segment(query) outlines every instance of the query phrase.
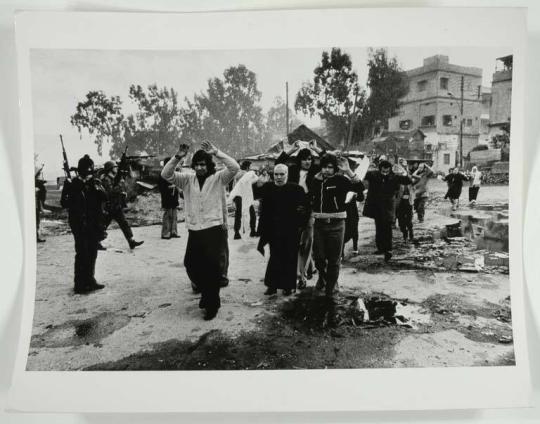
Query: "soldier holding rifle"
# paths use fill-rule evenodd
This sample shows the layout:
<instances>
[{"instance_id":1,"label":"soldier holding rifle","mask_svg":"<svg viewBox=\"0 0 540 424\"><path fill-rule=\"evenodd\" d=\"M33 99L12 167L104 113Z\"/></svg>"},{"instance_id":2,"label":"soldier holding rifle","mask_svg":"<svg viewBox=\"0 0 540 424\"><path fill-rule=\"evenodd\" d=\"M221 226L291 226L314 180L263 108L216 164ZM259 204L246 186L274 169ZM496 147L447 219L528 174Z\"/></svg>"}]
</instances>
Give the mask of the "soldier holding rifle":
<instances>
[{"instance_id":1,"label":"soldier holding rifle","mask_svg":"<svg viewBox=\"0 0 540 424\"><path fill-rule=\"evenodd\" d=\"M64 169L66 177L61 197L61 206L67 208L69 213L68 221L74 238L75 244L74 291L78 294L86 294L96 290L103 289L104 285L97 283L94 276L99 242L104 239L106 235L104 221L103 206L107 198L105 191L99 179L94 177L94 163L87 154L78 161L77 174L72 180L66 154L62 143L64 162Z\"/></svg>"},{"instance_id":2,"label":"soldier holding rifle","mask_svg":"<svg viewBox=\"0 0 540 424\"><path fill-rule=\"evenodd\" d=\"M107 228L113 219L117 222L129 245L131 250L138 246L142 245L145 241L137 241L133 239L133 233L125 216L123 210L126 206L126 200L127 196L124 178L124 174L128 172L128 167L126 155L127 145L120 160L120 167L113 161L109 161L104 164L104 173L101 178L102 183L108 196L108 199L105 205L106 216L105 223ZM100 243L98 247L99 250L107 250Z\"/></svg>"}]
</instances>

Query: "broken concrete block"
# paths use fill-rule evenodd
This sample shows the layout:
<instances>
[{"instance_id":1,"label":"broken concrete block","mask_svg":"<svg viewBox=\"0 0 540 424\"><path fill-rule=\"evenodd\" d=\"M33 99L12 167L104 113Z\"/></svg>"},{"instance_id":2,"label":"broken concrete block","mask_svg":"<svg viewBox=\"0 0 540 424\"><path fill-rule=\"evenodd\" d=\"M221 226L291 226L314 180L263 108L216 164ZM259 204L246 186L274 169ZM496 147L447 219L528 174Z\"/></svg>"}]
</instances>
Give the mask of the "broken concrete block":
<instances>
[{"instance_id":1,"label":"broken concrete block","mask_svg":"<svg viewBox=\"0 0 540 424\"><path fill-rule=\"evenodd\" d=\"M484 261L486 266L495 266L499 267L501 266L508 267L509 265L509 255L505 253L493 252L492 253L488 253L484 255Z\"/></svg>"},{"instance_id":2,"label":"broken concrete block","mask_svg":"<svg viewBox=\"0 0 540 424\"><path fill-rule=\"evenodd\" d=\"M449 238L456 237L461 237L463 236L461 228L461 222L457 222L459 223L450 224L446 225L445 230L445 237Z\"/></svg>"},{"instance_id":3,"label":"broken concrete block","mask_svg":"<svg viewBox=\"0 0 540 424\"><path fill-rule=\"evenodd\" d=\"M370 317L369 312L363 300L364 299L359 298L355 301L354 305L355 311L355 317L356 321L362 323L370 320Z\"/></svg>"}]
</instances>

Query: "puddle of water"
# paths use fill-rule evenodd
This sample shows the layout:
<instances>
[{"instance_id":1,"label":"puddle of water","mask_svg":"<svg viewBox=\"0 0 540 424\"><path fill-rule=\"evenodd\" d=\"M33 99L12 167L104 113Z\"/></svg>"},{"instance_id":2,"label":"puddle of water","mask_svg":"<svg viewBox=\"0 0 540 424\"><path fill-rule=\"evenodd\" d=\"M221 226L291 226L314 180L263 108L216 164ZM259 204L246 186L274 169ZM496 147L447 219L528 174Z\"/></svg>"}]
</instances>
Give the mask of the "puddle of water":
<instances>
[{"instance_id":1,"label":"puddle of water","mask_svg":"<svg viewBox=\"0 0 540 424\"><path fill-rule=\"evenodd\" d=\"M47 347L51 348L76 346L96 343L127 325L131 320L130 316L106 312L85 320L73 320L57 326L52 326L44 333L32 336L31 343L32 348Z\"/></svg>"}]
</instances>

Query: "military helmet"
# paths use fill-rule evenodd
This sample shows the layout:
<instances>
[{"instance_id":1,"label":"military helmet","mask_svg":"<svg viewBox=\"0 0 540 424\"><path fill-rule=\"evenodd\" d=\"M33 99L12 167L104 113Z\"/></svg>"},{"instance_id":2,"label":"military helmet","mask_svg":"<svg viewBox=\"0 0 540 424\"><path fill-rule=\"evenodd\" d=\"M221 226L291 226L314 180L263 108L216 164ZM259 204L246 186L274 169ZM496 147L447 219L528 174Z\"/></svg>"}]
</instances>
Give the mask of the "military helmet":
<instances>
[{"instance_id":1,"label":"military helmet","mask_svg":"<svg viewBox=\"0 0 540 424\"><path fill-rule=\"evenodd\" d=\"M118 165L113 161L106 161L104 165L104 171L107 172L108 172L114 169Z\"/></svg>"}]
</instances>

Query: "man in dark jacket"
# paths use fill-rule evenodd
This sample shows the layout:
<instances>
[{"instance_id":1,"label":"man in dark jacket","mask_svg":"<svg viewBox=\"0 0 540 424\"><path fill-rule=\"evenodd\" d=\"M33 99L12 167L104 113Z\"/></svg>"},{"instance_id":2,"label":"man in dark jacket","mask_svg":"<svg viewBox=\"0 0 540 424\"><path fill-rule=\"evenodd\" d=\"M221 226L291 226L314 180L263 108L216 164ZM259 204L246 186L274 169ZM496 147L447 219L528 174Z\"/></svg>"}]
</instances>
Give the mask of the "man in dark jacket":
<instances>
[{"instance_id":1,"label":"man in dark jacket","mask_svg":"<svg viewBox=\"0 0 540 424\"><path fill-rule=\"evenodd\" d=\"M118 172L118 166L114 161L109 161L104 164L104 173L101 178L102 183L106 191L108 198L106 204L106 227L108 227L113 219L117 222L129 245L131 250L138 246L142 245L145 241L135 241L133 238L133 233L125 216L123 210L126 205L126 193L125 184ZM100 243L99 250L106 250Z\"/></svg>"},{"instance_id":2,"label":"man in dark jacket","mask_svg":"<svg viewBox=\"0 0 540 424\"><path fill-rule=\"evenodd\" d=\"M96 290L103 289L103 285L96 282L94 275L99 242L106 237L103 207L107 197L100 180L94 177L94 165L89 156L86 155L78 161L78 176L71 181L67 178L62 191L61 200L62 207L67 208L69 216L68 220L75 242L75 257L74 290L76 294L84 294Z\"/></svg>"},{"instance_id":3,"label":"man in dark jacket","mask_svg":"<svg viewBox=\"0 0 540 424\"><path fill-rule=\"evenodd\" d=\"M320 155L323 151L317 147L316 142L310 142L309 148L303 148L299 149L301 143L295 142L291 148L286 152L284 150L276 160L276 164L283 163L288 165L288 182L299 185L304 191L308 205L309 189L315 175L320 172L320 167L314 164L313 152ZM298 253L298 267L297 271L298 281L298 288L302 289L306 287L306 281L308 277L312 272L313 226L314 221L310 217L301 229L300 243ZM293 158L292 152L298 150L297 155ZM290 163L292 159L294 163Z\"/></svg>"},{"instance_id":4,"label":"man in dark jacket","mask_svg":"<svg viewBox=\"0 0 540 424\"><path fill-rule=\"evenodd\" d=\"M320 160L321 172L314 177L309 191L311 200L312 214L314 221L314 237L313 254L315 263L319 276L316 287L320 290L324 288L327 301L328 311L327 321L330 326L335 324L335 318L334 289L338 280L345 230L346 208L345 202L347 193L352 189L351 180L355 180L355 176L349 166L348 160L344 157L338 158L331 154L324 154Z\"/></svg>"},{"instance_id":5,"label":"man in dark jacket","mask_svg":"<svg viewBox=\"0 0 540 424\"><path fill-rule=\"evenodd\" d=\"M179 193L178 189L175 185L168 182L160 176L158 181L158 185L161 196L161 205L163 210L163 214L161 236L162 239L178 238L177 223L177 208L179 205ZM164 159L164 164L168 163L170 156Z\"/></svg>"},{"instance_id":6,"label":"man in dark jacket","mask_svg":"<svg viewBox=\"0 0 540 424\"><path fill-rule=\"evenodd\" d=\"M364 178L364 182L368 189L367 197L364 207L363 215L374 219L376 230L376 243L377 249L376 254L383 254L386 262L390 260L392 256L392 226L395 221L395 199L401 185L408 185L412 184L412 179L406 175L398 175L393 172L391 163L384 160L379 162L379 169L374 171L369 171Z\"/></svg>"}]
</instances>

